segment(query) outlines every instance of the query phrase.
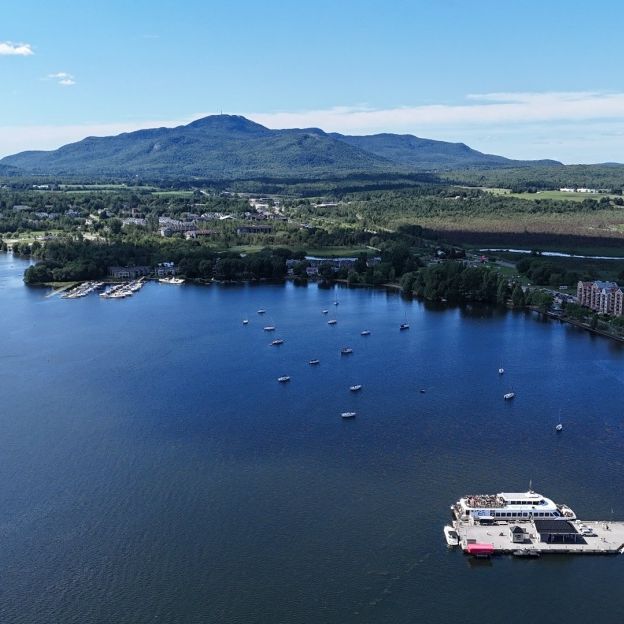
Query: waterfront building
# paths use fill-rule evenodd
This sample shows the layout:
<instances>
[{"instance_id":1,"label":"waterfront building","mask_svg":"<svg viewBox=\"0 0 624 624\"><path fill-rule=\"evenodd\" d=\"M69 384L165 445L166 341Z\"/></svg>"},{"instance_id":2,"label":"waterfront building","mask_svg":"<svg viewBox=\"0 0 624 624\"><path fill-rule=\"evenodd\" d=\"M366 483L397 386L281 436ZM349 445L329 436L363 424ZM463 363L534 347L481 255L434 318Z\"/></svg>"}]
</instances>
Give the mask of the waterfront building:
<instances>
[{"instance_id":1,"label":"waterfront building","mask_svg":"<svg viewBox=\"0 0 624 624\"><path fill-rule=\"evenodd\" d=\"M119 279L136 279L139 277L146 276L150 274L152 270L150 266L134 266L130 267L110 266L108 269L108 276Z\"/></svg>"},{"instance_id":2,"label":"waterfront building","mask_svg":"<svg viewBox=\"0 0 624 624\"><path fill-rule=\"evenodd\" d=\"M579 281L577 285L577 299L579 304L589 308L597 313L618 316L622 316L624 309L624 296L623 292L616 282L598 281L589 282Z\"/></svg>"}]
</instances>

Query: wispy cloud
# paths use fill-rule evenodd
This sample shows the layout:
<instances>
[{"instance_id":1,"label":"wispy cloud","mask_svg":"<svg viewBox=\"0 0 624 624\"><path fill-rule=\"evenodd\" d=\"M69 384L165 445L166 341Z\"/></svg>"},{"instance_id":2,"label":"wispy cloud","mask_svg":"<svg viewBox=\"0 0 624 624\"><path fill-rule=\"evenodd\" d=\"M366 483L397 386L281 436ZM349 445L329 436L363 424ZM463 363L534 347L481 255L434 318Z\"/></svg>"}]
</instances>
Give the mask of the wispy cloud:
<instances>
[{"instance_id":1,"label":"wispy cloud","mask_svg":"<svg viewBox=\"0 0 624 624\"><path fill-rule=\"evenodd\" d=\"M58 73L48 74L47 79L56 80L58 85L65 86L71 86L76 84L75 78L73 75L66 72L56 72Z\"/></svg>"},{"instance_id":2,"label":"wispy cloud","mask_svg":"<svg viewBox=\"0 0 624 624\"><path fill-rule=\"evenodd\" d=\"M34 54L31 44L23 43L15 43L8 41L0 42L0 56L30 56Z\"/></svg>"},{"instance_id":3,"label":"wispy cloud","mask_svg":"<svg viewBox=\"0 0 624 624\"><path fill-rule=\"evenodd\" d=\"M385 109L376 109L364 107L334 107L329 109L294 112L281 112L257 114L253 119L271 127L302 127L319 126L326 130L361 133L376 131L399 131L414 132L434 126L513 124L536 122L595 120L609 118L624 119L624 93L577 92L541 93L492 93L467 96L465 103L453 104L435 104Z\"/></svg>"}]
</instances>

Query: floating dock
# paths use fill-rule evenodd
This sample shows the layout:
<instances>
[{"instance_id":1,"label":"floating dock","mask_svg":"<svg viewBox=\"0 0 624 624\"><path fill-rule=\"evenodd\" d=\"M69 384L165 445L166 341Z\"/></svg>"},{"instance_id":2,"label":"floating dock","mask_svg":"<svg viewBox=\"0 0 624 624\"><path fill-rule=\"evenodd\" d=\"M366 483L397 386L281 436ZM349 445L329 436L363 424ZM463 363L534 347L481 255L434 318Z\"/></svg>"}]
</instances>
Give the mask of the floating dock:
<instances>
[{"instance_id":1,"label":"floating dock","mask_svg":"<svg viewBox=\"0 0 624 624\"><path fill-rule=\"evenodd\" d=\"M493 554L513 554L517 556L535 556L549 554L624 554L624 522L565 520L538 520L501 522L486 524L469 521L455 521L453 525L459 538L459 545L466 554Z\"/></svg>"}]
</instances>

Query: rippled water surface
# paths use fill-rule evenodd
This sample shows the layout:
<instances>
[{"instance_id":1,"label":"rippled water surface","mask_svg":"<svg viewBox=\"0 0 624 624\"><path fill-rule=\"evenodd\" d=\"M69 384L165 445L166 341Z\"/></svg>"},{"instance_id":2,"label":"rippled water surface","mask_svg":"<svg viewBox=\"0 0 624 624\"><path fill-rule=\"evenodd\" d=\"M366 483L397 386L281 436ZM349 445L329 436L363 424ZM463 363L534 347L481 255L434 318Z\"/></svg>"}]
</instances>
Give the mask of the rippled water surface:
<instances>
[{"instance_id":1,"label":"rippled water surface","mask_svg":"<svg viewBox=\"0 0 624 624\"><path fill-rule=\"evenodd\" d=\"M481 308L435 310L386 292L281 285L201 287L150 284L129 300L64 300L22 285L23 262L0 254L0 621L15 624L64 623L198 623L507 622L624 622L624 557L547 557L534 561L495 558L489 565L477 565L445 545L441 528L449 518L449 505L468 492L535 489L573 507L581 517L624 519L624 350L620 344L529 315ZM354 421L342 421L340 412L357 411ZM503 393L516 391L514 402L503 402ZM560 410L565 432L555 435ZM340 356L342 345L354 348L352 356ZM293 378L288 385L275 381L283 373ZM364 384L361 393L349 393L349 385ZM278 336L286 341L280 348L268 346ZM278 327L272 335L261 330L268 323ZM407 314L411 330L398 331Z\"/></svg>"}]
</instances>

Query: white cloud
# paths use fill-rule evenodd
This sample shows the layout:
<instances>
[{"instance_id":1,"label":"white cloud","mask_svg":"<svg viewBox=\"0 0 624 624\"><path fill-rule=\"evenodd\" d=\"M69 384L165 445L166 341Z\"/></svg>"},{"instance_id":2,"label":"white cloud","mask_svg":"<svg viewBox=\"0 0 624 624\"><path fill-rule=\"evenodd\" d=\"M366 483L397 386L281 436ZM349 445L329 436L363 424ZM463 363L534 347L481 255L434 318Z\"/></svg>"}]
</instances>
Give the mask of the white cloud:
<instances>
[{"instance_id":1,"label":"white cloud","mask_svg":"<svg viewBox=\"0 0 624 624\"><path fill-rule=\"evenodd\" d=\"M34 54L31 44L23 43L13 43L9 41L0 42L0 56L30 56Z\"/></svg>"},{"instance_id":2,"label":"white cloud","mask_svg":"<svg viewBox=\"0 0 624 624\"><path fill-rule=\"evenodd\" d=\"M418 132L419 128L435 126L514 124L530 122L571 121L613 118L624 119L624 93L576 92L553 92L549 93L495 93L467 96L467 103L453 104L435 104L385 109L374 109L363 107L335 107L330 109L295 112L279 112L253 115L254 120L272 127L304 127L317 126L329 131L348 131L360 134L371 132L391 131Z\"/></svg>"},{"instance_id":3,"label":"white cloud","mask_svg":"<svg viewBox=\"0 0 624 624\"><path fill-rule=\"evenodd\" d=\"M58 85L65 86L71 86L76 84L75 79L73 75L66 72L58 72L56 73L48 74L47 79L56 80Z\"/></svg>"},{"instance_id":4,"label":"white cloud","mask_svg":"<svg viewBox=\"0 0 624 624\"><path fill-rule=\"evenodd\" d=\"M336 107L320 110L264 113L242 112L245 116L272 128L319 127L327 131L357 134L381 132L411 133L418 136L449 141L461 141L479 150L520 159L552 158L566 162L586 162L624 161L624 93L583 92L525 93L496 93L469 95L459 104L432 104L419 106L376 109L362 106ZM187 118L83 125L0 126L0 154L4 155L27 149L52 149L87 136L103 136L152 127L181 125L209 113L198 113ZM73 76L60 72L50 77L57 80L73 80Z\"/></svg>"}]
</instances>

